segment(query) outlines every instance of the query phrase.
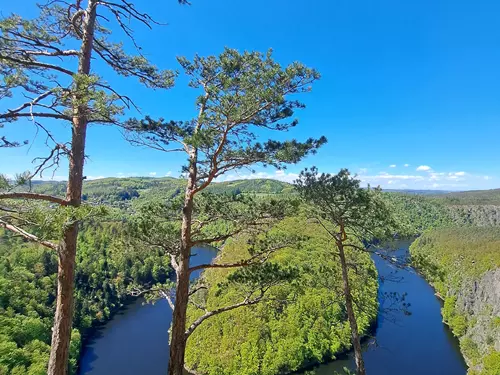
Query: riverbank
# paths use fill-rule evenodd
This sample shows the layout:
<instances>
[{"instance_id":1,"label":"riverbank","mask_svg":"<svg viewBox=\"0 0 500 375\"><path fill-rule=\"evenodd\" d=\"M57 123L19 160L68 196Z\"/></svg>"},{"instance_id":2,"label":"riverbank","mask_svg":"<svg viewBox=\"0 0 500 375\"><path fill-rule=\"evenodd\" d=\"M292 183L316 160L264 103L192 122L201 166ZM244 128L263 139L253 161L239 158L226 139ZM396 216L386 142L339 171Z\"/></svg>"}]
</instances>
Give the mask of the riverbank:
<instances>
[{"instance_id":1,"label":"riverbank","mask_svg":"<svg viewBox=\"0 0 500 375\"><path fill-rule=\"evenodd\" d=\"M444 296L443 319L460 341L461 350L469 366L469 374L492 375L500 375L500 227L459 227L435 229L427 232L410 247L414 262L439 295Z\"/></svg>"},{"instance_id":2,"label":"riverbank","mask_svg":"<svg viewBox=\"0 0 500 375\"><path fill-rule=\"evenodd\" d=\"M368 372L372 375L398 375L403 372L407 375L419 375L423 373L431 375L465 375L466 367L460 354L457 340L442 322L440 311L441 306L432 289L421 276L410 270L395 269L380 258L374 258L379 275L386 280L380 284L379 296L380 304L377 326L373 338L366 341L364 354ZM167 303L163 300L155 305L141 305L139 301L114 318L112 324L104 328L84 356L88 365L82 375L106 375L113 373L124 375L135 375L140 372L150 375L165 375L168 358L168 331L171 313ZM341 371L343 367L353 367L353 361L349 354L339 355L336 361L309 368L315 375L330 375L335 371ZM410 309L411 315L406 315L403 311L390 310L391 303L384 295L407 293L406 301L411 304ZM409 249L410 241L400 241L396 246L400 255ZM282 349L292 349L285 345Z\"/></svg>"}]
</instances>

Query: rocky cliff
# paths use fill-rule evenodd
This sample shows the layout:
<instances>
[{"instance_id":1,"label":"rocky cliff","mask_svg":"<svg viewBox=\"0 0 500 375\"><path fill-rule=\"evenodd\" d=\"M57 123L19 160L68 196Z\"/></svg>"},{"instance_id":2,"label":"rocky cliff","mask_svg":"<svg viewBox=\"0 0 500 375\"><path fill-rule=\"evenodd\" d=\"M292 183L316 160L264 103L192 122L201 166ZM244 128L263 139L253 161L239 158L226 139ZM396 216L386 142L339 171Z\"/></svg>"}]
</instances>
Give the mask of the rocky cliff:
<instances>
[{"instance_id":1,"label":"rocky cliff","mask_svg":"<svg viewBox=\"0 0 500 375\"><path fill-rule=\"evenodd\" d=\"M426 232L412 244L410 251L415 267L419 269L444 300L443 319L450 327L455 335L460 339L460 347L468 365L470 375L500 375L500 227L455 227L435 229Z\"/></svg>"}]
</instances>

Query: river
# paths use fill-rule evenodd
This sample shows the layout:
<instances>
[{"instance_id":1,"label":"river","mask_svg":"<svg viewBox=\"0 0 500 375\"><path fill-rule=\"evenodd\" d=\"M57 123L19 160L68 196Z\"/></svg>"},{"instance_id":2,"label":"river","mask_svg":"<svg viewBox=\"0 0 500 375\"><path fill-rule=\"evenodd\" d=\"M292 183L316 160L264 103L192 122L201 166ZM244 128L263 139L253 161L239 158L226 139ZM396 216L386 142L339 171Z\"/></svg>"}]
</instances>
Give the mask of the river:
<instances>
[{"instance_id":1,"label":"river","mask_svg":"<svg viewBox=\"0 0 500 375\"><path fill-rule=\"evenodd\" d=\"M366 341L364 355L367 373L371 375L465 375L466 366L460 353L458 343L442 320L440 313L441 302L434 294L433 290L420 275L411 270L395 268L385 261L374 255L374 260L381 278L386 280L380 284L381 296L387 293L407 293L406 302L410 303L410 316L402 311L387 311L390 301L381 297L381 312L378 317L374 338ZM81 357L80 375L134 375L138 374L157 375L166 375L168 362L168 331L171 319L171 311L166 301L160 301L154 305L143 305L143 300L137 300L115 315L113 319L101 328L85 347ZM311 369L317 375L331 375L345 366L352 369L354 364L350 355L343 358ZM193 264L207 263L216 255L215 251L208 249L197 249L193 258ZM407 253L411 241L400 241L396 243L396 256L401 257Z\"/></svg>"}]
</instances>

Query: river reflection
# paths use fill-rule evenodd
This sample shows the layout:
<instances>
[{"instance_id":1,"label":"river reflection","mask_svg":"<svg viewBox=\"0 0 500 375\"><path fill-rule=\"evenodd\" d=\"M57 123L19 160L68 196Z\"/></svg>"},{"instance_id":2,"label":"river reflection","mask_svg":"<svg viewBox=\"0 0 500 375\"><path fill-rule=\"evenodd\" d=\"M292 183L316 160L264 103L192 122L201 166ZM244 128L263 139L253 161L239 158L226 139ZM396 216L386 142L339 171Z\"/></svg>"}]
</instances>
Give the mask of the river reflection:
<instances>
[{"instance_id":1,"label":"river reflection","mask_svg":"<svg viewBox=\"0 0 500 375\"><path fill-rule=\"evenodd\" d=\"M458 348L458 343L442 320L440 313L440 302L435 296L432 288L417 274L408 270L397 270L375 255L374 259L380 276L389 279L396 277L398 282L386 281L381 283L380 293L388 292L407 293L407 302L411 303L411 315L406 315L401 311L379 315L374 339L368 341L364 355L368 375L465 375L466 367ZM142 305L142 301L138 300L119 313L97 333L84 349L81 361L80 375L135 375L139 374L156 375L165 375L168 367L168 332L172 314L167 302L163 300L154 305ZM317 375L331 375L345 366L352 369L354 364L350 355L345 358L311 369ZM212 249L198 249L192 263L197 264L210 262L217 253ZM401 256L407 252L410 241L399 241L396 245L397 255ZM385 308L382 300L381 309Z\"/></svg>"}]
</instances>

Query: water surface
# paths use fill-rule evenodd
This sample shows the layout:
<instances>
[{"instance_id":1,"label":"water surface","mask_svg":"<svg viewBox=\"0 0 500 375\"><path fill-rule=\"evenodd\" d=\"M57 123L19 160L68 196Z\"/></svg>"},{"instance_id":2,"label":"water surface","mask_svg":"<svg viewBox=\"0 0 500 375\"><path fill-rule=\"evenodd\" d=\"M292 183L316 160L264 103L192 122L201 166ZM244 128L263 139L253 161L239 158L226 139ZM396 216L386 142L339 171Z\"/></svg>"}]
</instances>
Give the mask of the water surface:
<instances>
[{"instance_id":1,"label":"water surface","mask_svg":"<svg viewBox=\"0 0 500 375\"><path fill-rule=\"evenodd\" d=\"M83 350L80 365L79 375L136 375L140 374L155 375L166 375L168 366L169 342L169 332L172 316L172 312L166 300L161 300L153 305L144 303L144 299L138 299L118 313L107 323L99 329ZM197 248L193 250L192 265L210 263L217 253L215 249L207 248ZM201 271L196 271L191 274L191 278L197 278Z\"/></svg>"},{"instance_id":2,"label":"water surface","mask_svg":"<svg viewBox=\"0 0 500 375\"><path fill-rule=\"evenodd\" d=\"M375 255L374 259L380 276L387 280L380 285L381 295L387 292L407 293L407 302L411 303L410 310L412 315L407 315L402 311L385 311L392 302L381 300L381 308L374 337L366 343L364 356L368 375L465 375L466 367L458 348L458 343L442 320L440 313L441 304L434 294L433 290L423 278L410 269L397 269ZM168 335L172 314L167 302L163 300L154 305L142 305L143 300L138 300L118 314L98 332L85 348L82 355L80 375L135 375L139 374L156 375L166 375L168 366ZM352 368L354 364L350 355L345 358L312 369L316 375L333 375L335 371L341 371L344 366ZM217 253L209 249L198 249L192 263L197 264L210 262ZM407 252L410 241L401 241L396 244L396 256L402 256Z\"/></svg>"}]
</instances>

